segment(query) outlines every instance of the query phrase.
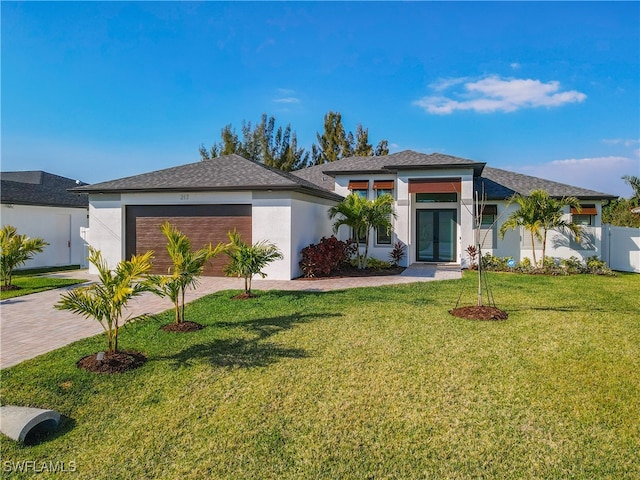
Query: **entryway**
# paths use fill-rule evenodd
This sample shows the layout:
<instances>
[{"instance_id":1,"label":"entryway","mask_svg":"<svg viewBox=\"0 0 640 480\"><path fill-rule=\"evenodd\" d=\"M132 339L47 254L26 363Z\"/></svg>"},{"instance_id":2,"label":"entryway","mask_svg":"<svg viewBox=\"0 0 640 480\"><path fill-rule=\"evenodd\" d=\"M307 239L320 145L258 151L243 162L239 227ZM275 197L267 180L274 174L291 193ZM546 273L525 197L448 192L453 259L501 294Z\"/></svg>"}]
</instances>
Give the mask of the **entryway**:
<instances>
[{"instance_id":1,"label":"entryway","mask_svg":"<svg viewBox=\"0 0 640 480\"><path fill-rule=\"evenodd\" d=\"M416 261L433 262L452 262L456 261L456 256L457 222L456 224L457 212L455 209L420 209L416 211Z\"/></svg>"}]
</instances>

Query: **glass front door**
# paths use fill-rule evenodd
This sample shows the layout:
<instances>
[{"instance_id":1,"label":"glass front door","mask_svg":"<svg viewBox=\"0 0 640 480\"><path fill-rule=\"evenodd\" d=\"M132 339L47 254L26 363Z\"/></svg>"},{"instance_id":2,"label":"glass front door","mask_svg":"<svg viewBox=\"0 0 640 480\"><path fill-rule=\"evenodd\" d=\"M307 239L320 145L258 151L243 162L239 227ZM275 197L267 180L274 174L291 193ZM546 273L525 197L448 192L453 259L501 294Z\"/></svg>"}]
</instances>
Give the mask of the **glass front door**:
<instances>
[{"instance_id":1,"label":"glass front door","mask_svg":"<svg viewBox=\"0 0 640 480\"><path fill-rule=\"evenodd\" d=\"M417 248L416 257L417 261L442 262L453 262L456 258L456 210L445 210L416 210L416 244Z\"/></svg>"}]
</instances>

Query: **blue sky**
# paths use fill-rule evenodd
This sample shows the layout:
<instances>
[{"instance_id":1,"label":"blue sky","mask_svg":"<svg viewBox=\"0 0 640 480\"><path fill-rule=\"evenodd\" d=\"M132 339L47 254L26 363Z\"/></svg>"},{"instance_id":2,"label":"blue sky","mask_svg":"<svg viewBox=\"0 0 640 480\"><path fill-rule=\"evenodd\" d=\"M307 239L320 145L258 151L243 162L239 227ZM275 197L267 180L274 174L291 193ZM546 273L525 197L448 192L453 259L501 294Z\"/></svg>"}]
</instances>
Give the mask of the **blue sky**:
<instances>
[{"instance_id":1,"label":"blue sky","mask_svg":"<svg viewBox=\"0 0 640 480\"><path fill-rule=\"evenodd\" d=\"M355 131L358 122L369 128L370 140L388 139L392 152L408 149L457 155L503 168L627 197L631 192L620 178L623 174L640 175L640 2L464 2L234 3L60 2L1 2L2 28L2 170L43 170L93 183L200 160L197 147L219 140L220 129L231 122L239 131L243 119L256 122L264 111L297 132L300 144L309 149L327 111L341 111L346 128Z\"/></svg>"}]
</instances>

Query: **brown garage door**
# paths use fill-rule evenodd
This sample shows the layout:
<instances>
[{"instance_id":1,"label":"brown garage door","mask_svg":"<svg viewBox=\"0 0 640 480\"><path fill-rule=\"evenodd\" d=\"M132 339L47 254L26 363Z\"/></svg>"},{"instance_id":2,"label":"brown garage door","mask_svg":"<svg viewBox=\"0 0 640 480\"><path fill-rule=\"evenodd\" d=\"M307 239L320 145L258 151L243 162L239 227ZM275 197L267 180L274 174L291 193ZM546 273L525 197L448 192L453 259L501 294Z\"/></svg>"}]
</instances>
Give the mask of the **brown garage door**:
<instances>
[{"instance_id":1,"label":"brown garage door","mask_svg":"<svg viewBox=\"0 0 640 480\"><path fill-rule=\"evenodd\" d=\"M251 205L237 205L196 205L182 206L162 205L126 206L126 255L128 259L134 254L140 254L150 250L154 250L153 273L168 273L171 261L166 249L166 238L159 229L162 222L168 221L191 239L192 249L198 249L210 243L215 247L219 242L228 243L227 233L235 228L241 235L242 239L248 243L252 242L252 230ZM222 270L228 261L228 256L221 254L206 266L203 274L207 276L223 276Z\"/></svg>"}]
</instances>

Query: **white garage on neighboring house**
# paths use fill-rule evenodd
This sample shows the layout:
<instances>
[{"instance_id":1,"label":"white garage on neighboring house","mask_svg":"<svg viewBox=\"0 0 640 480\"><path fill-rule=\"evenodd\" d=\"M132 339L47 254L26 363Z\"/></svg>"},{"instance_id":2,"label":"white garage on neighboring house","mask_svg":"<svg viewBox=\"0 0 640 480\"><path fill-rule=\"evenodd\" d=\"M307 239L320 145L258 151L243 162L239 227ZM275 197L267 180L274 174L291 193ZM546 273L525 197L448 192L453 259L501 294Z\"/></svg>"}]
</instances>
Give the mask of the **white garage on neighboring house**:
<instances>
[{"instance_id":1,"label":"white garage on neighboring house","mask_svg":"<svg viewBox=\"0 0 640 480\"><path fill-rule=\"evenodd\" d=\"M24 234L30 237L40 237L50 244L42 253L37 254L21 268L30 268L75 265L86 266L87 248L80 234L82 228L88 227L88 200L85 194L71 193L67 190L83 184L72 179L41 171L0 172L1 220L2 224L15 226L19 234Z\"/></svg>"},{"instance_id":2,"label":"white garage on neighboring house","mask_svg":"<svg viewBox=\"0 0 640 480\"><path fill-rule=\"evenodd\" d=\"M611 195L490 167L483 163L447 155L404 151L385 156L349 158L288 173L281 172L237 155L229 155L176 167L74 189L89 194L91 224L88 239L92 246L102 251L111 266L135 253L152 250L156 253L155 270L164 274L168 263L164 239L158 227L167 219L191 238L194 246L227 241L226 232L236 228L247 242L267 240L276 244L285 257L265 269L270 279L291 279L299 275L300 250L333 233L327 210L352 192L371 198L384 193L392 194L397 215L391 232L376 232L370 236L369 255L386 260L396 241L406 245L405 266L417 262L438 262L469 266L466 248L474 243L473 216L476 194L486 194L483 222L483 252L503 257L512 256L516 261L532 255L530 235L524 230L510 231L500 240L497 229L515 207L507 202L513 194L527 195L536 188L546 190L552 197L575 196L582 202L582 212L566 210L565 217L583 226L584 235L579 243L562 232L550 232L546 254L557 258L601 256L602 252L602 201L615 198ZM220 259L205 271L205 275L220 275L225 259ZM346 240L352 233L342 226L338 237ZM541 254L541 245L536 244L536 255Z\"/></svg>"},{"instance_id":3,"label":"white garage on neighboring house","mask_svg":"<svg viewBox=\"0 0 640 480\"><path fill-rule=\"evenodd\" d=\"M74 189L79 192L88 193L91 225L88 235L89 244L100 250L112 267L119 261L134 254L151 250L155 253L154 272L166 273L169 262L165 239L159 228L164 221L168 221L190 237L194 249L210 243L228 242L227 233L235 228L247 244L265 240L275 243L283 253L284 258L268 266L265 271L271 279L291 279L299 274L298 255L301 249L332 230L326 211L343 197L290 174L270 168L237 155L229 155L213 159ZM220 276L228 258L221 256L205 269L204 275Z\"/></svg>"}]
</instances>

